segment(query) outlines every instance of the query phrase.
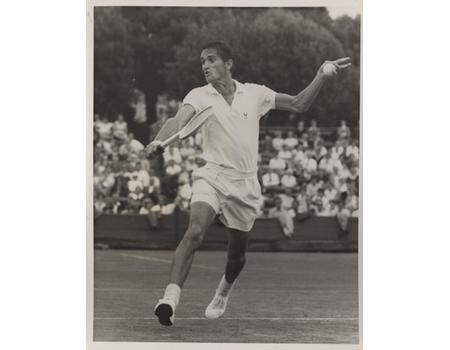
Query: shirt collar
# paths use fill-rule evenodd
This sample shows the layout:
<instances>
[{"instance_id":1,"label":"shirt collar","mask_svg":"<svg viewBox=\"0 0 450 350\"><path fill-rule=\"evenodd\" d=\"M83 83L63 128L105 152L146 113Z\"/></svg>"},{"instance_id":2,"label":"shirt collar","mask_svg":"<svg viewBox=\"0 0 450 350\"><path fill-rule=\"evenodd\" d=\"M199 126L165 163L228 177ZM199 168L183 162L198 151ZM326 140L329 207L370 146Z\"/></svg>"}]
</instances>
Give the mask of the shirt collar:
<instances>
[{"instance_id":1,"label":"shirt collar","mask_svg":"<svg viewBox=\"0 0 450 350\"><path fill-rule=\"evenodd\" d=\"M236 80L232 79L235 84L236 88L236 92L237 94L241 94L245 92L245 85ZM210 82L207 86L207 92L210 94L215 95L219 95L219 92L213 87L211 83Z\"/></svg>"}]
</instances>

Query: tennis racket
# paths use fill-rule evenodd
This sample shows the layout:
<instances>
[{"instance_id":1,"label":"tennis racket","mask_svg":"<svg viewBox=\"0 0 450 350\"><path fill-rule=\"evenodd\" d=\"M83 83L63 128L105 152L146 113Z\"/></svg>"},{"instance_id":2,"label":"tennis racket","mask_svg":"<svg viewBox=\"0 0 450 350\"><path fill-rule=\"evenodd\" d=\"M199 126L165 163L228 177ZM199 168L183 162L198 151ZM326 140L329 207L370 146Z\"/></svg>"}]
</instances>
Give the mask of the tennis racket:
<instances>
[{"instance_id":1,"label":"tennis racket","mask_svg":"<svg viewBox=\"0 0 450 350\"><path fill-rule=\"evenodd\" d=\"M160 146L164 148L171 143L178 139L182 140L194 134L206 121L210 117L214 114L211 106L208 106L200 111L194 115L188 123L178 132L162 142Z\"/></svg>"}]
</instances>

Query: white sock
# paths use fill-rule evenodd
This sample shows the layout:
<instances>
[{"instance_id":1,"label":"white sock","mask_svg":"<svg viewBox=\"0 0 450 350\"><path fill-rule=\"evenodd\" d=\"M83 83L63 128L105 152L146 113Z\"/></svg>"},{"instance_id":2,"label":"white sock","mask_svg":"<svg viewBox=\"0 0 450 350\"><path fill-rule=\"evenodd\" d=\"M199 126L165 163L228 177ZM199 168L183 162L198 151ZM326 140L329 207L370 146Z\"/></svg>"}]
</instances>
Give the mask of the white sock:
<instances>
[{"instance_id":1,"label":"white sock","mask_svg":"<svg viewBox=\"0 0 450 350\"><path fill-rule=\"evenodd\" d=\"M234 285L236 280L232 283L227 282L225 278L225 275L223 275L216 292L216 294L223 296L223 297L227 297L230 293Z\"/></svg>"},{"instance_id":2,"label":"white sock","mask_svg":"<svg viewBox=\"0 0 450 350\"><path fill-rule=\"evenodd\" d=\"M181 291L181 289L177 284L171 283L169 284L168 284L165 290L164 297L165 298L172 299L170 300L174 301L176 307L178 305Z\"/></svg>"}]
</instances>

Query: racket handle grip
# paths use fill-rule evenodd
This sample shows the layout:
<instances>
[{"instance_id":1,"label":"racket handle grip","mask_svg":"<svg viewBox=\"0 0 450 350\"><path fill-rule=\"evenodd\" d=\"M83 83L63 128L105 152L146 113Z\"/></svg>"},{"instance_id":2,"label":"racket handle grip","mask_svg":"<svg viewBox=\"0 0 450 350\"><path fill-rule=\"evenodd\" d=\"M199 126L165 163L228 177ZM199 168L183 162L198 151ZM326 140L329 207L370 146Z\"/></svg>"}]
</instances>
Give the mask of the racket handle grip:
<instances>
[{"instance_id":1,"label":"racket handle grip","mask_svg":"<svg viewBox=\"0 0 450 350\"><path fill-rule=\"evenodd\" d=\"M168 138L164 141L162 142L160 146L164 148L171 143L177 139L180 133L181 132L178 132Z\"/></svg>"}]
</instances>

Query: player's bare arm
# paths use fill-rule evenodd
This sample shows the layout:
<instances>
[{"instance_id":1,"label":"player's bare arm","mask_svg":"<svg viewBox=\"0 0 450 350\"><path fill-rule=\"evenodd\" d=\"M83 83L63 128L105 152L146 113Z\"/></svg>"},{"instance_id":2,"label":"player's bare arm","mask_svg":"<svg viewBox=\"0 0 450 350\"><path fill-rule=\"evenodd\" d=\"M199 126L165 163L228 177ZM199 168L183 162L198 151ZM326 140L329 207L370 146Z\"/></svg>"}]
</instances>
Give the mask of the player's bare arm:
<instances>
[{"instance_id":1,"label":"player's bare arm","mask_svg":"<svg viewBox=\"0 0 450 350\"><path fill-rule=\"evenodd\" d=\"M160 144L165 140L176 133L183 128L195 114L195 109L191 105L187 104L179 108L178 112L174 117L167 120L161 128L155 138L150 144L146 146L145 151L147 154L151 154L163 151Z\"/></svg>"},{"instance_id":2,"label":"player's bare arm","mask_svg":"<svg viewBox=\"0 0 450 350\"><path fill-rule=\"evenodd\" d=\"M295 96L278 92L275 97L275 107L276 109L299 113L303 113L307 111L318 94L325 81L330 78L338 74L339 71L348 67L351 65L349 56L344 58L341 58L334 61L325 61L321 66L312 82L303 90Z\"/></svg>"}]
</instances>

